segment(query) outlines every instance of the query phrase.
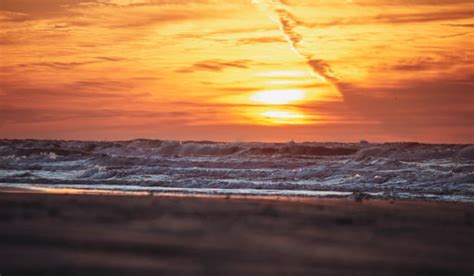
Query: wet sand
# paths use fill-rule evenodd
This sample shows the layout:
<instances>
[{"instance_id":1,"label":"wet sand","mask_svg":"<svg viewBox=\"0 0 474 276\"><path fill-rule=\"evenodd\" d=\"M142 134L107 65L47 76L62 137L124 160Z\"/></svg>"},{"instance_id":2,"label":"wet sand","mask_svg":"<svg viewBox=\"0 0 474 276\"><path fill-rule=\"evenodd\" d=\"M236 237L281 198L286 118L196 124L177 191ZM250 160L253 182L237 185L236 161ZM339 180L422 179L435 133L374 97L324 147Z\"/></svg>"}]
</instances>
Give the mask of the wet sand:
<instances>
[{"instance_id":1,"label":"wet sand","mask_svg":"<svg viewBox=\"0 0 474 276\"><path fill-rule=\"evenodd\" d=\"M106 195L88 195L33 193L17 190L3 191L0 196L0 275L176 275L187 274L210 275L466 275L474 274L474 204L434 202L366 200L360 203L350 199L209 197Z\"/></svg>"}]
</instances>

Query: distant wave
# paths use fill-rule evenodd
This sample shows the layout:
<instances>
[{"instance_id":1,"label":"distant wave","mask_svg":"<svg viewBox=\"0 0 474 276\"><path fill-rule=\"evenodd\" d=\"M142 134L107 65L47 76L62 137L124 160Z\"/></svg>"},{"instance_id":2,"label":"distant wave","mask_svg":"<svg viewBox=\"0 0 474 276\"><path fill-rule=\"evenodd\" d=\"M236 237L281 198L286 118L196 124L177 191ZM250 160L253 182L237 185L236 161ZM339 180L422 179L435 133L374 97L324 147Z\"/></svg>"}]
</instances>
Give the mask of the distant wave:
<instances>
[{"instance_id":1,"label":"distant wave","mask_svg":"<svg viewBox=\"0 0 474 276\"><path fill-rule=\"evenodd\" d=\"M311 143L305 144L290 143L284 144L244 143L229 143L203 142L188 142L153 140L137 140L121 142L93 142L71 141L41 141L27 140L23 141L15 140L4 140L0 142L0 152L4 155L27 156L50 153L62 156L73 155L110 154L144 156L158 155L167 156L209 156L244 155L257 155L274 156L278 155L303 156L331 156L352 155L358 151L358 147L354 145L336 146L338 145L315 145Z\"/></svg>"}]
</instances>

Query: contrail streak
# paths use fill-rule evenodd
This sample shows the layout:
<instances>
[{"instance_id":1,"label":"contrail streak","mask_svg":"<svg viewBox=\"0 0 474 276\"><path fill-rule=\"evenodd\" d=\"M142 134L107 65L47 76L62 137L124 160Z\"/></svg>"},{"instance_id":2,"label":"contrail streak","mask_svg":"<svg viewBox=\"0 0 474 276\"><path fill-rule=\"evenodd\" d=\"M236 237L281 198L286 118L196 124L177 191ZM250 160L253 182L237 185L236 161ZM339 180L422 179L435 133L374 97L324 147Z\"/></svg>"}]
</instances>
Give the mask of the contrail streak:
<instances>
[{"instance_id":1,"label":"contrail streak","mask_svg":"<svg viewBox=\"0 0 474 276\"><path fill-rule=\"evenodd\" d=\"M305 24L298 20L287 8L285 4L278 0L252 0L252 3L258 6L269 14L270 18L278 24L281 32L290 45L293 51L300 56L306 59L308 64L312 69L315 76L333 83L337 83L339 80L332 72L330 65L322 59L315 58L313 54L310 50L303 46L303 36L295 30L297 27Z\"/></svg>"}]
</instances>

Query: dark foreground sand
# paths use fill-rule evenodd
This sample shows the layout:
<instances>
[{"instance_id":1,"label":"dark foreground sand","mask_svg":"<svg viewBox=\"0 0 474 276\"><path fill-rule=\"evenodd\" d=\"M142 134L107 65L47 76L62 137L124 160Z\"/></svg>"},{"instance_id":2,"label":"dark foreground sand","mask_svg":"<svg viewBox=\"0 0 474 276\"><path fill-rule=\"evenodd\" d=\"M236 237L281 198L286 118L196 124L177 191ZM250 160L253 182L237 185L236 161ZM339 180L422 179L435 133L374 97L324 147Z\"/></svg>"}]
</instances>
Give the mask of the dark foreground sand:
<instances>
[{"instance_id":1,"label":"dark foreground sand","mask_svg":"<svg viewBox=\"0 0 474 276\"><path fill-rule=\"evenodd\" d=\"M25 274L37 275L177 275L190 273L204 275L379 275L472 275L474 271L474 204L397 201L393 202L371 200L358 203L348 199L302 199L280 200L173 197L163 196L124 196L29 194L0 194L0 272L2 276Z\"/></svg>"}]
</instances>

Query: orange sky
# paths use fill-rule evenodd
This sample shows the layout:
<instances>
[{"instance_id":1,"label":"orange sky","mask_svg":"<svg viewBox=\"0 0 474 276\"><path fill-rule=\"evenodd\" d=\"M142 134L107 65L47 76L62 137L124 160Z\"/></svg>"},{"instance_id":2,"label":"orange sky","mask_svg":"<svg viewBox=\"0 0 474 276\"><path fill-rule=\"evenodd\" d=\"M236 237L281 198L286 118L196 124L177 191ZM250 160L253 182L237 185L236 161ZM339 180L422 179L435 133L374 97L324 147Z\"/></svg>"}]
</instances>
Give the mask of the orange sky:
<instances>
[{"instance_id":1,"label":"orange sky","mask_svg":"<svg viewBox=\"0 0 474 276\"><path fill-rule=\"evenodd\" d=\"M373 141L417 141L439 143L474 143L474 74L473 51L474 3L470 0L352 0L251 0L245 1L187 0L0 0L0 138L108 139L159 138L164 139L242 141L358 141L362 139Z\"/></svg>"}]
</instances>

